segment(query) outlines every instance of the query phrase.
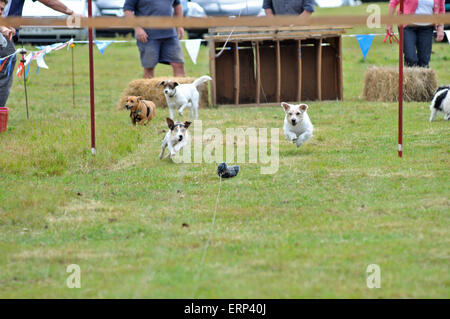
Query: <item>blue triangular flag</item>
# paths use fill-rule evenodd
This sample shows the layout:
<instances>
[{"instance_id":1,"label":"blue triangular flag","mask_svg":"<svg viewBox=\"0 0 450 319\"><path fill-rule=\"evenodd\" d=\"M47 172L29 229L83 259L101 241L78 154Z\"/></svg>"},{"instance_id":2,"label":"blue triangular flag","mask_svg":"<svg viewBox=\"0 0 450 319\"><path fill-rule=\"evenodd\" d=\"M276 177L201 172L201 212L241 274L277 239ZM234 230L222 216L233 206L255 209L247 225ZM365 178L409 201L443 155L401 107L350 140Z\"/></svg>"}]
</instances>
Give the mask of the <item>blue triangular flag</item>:
<instances>
[{"instance_id":1,"label":"blue triangular flag","mask_svg":"<svg viewBox=\"0 0 450 319\"><path fill-rule=\"evenodd\" d=\"M366 59L367 54L370 49L374 36L373 34L368 34L366 35L357 35L355 36L358 42L362 52L364 59Z\"/></svg>"},{"instance_id":2,"label":"blue triangular flag","mask_svg":"<svg viewBox=\"0 0 450 319\"><path fill-rule=\"evenodd\" d=\"M106 49L112 42L113 41L97 41L99 40L95 41L97 47L101 54L103 55L103 54Z\"/></svg>"},{"instance_id":3,"label":"blue triangular flag","mask_svg":"<svg viewBox=\"0 0 450 319\"><path fill-rule=\"evenodd\" d=\"M8 79L11 71L11 67L14 57L11 57L9 63L8 68L8 72L7 77Z\"/></svg>"}]
</instances>

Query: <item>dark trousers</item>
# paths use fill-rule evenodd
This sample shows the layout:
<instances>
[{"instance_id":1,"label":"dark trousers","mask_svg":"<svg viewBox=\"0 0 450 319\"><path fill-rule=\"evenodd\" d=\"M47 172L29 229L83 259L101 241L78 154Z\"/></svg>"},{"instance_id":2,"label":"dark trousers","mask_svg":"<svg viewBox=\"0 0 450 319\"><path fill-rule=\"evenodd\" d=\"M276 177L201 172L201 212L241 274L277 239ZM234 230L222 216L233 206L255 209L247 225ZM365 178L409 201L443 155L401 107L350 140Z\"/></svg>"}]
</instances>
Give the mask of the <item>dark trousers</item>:
<instances>
[{"instance_id":1,"label":"dark trousers","mask_svg":"<svg viewBox=\"0 0 450 319\"><path fill-rule=\"evenodd\" d=\"M13 59L9 76L8 75L8 65L11 58L6 61L4 66L0 73L0 107L5 107L8 99L13 81L14 75L13 77L13 72L16 61L16 56L12 56ZM7 56L15 52L15 48L12 42L8 41L8 45L4 48L0 48L0 58Z\"/></svg>"},{"instance_id":2,"label":"dark trousers","mask_svg":"<svg viewBox=\"0 0 450 319\"><path fill-rule=\"evenodd\" d=\"M428 68L431 55L432 47L434 26L407 26L404 30L404 51L405 65L408 67L416 66Z\"/></svg>"}]
</instances>

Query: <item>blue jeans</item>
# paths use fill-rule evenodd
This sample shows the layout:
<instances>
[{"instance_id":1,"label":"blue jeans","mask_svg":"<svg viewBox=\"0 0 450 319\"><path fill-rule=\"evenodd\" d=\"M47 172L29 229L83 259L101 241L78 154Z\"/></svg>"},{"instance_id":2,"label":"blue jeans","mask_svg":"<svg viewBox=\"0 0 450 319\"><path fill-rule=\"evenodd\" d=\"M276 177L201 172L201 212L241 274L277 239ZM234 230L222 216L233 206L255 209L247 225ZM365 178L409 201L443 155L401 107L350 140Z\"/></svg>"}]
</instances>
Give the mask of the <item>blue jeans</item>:
<instances>
[{"instance_id":1,"label":"blue jeans","mask_svg":"<svg viewBox=\"0 0 450 319\"><path fill-rule=\"evenodd\" d=\"M428 68L431 55L432 47L434 26L407 26L404 30L404 51L405 65L408 67L416 66Z\"/></svg>"}]
</instances>

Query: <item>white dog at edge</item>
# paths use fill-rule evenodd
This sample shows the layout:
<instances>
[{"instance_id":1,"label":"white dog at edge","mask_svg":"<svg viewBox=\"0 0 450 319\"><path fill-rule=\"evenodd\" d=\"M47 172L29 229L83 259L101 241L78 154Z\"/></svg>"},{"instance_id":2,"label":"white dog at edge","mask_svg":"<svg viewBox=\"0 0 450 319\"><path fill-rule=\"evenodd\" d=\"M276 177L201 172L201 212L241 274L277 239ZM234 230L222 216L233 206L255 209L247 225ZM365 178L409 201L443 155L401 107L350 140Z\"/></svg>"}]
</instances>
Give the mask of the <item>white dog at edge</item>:
<instances>
[{"instance_id":1,"label":"white dog at edge","mask_svg":"<svg viewBox=\"0 0 450 319\"><path fill-rule=\"evenodd\" d=\"M431 112L429 121L432 122L438 112L439 111L444 113L444 119L448 121L450 120L450 86L442 86L437 89L437 90L433 99L430 106L430 110Z\"/></svg>"},{"instance_id":2,"label":"white dog at edge","mask_svg":"<svg viewBox=\"0 0 450 319\"><path fill-rule=\"evenodd\" d=\"M281 105L284 109L286 114L283 128L286 138L293 143L294 143L299 147L305 142L309 140L313 135L313 126L307 113L308 105L304 104L293 105L283 102L282 101Z\"/></svg>"},{"instance_id":3,"label":"white dog at edge","mask_svg":"<svg viewBox=\"0 0 450 319\"><path fill-rule=\"evenodd\" d=\"M200 95L198 91L198 86L202 84L212 80L212 78L206 75L196 79L192 84L179 84L178 82L168 81L162 81L159 85L164 87L164 93L170 113L170 118L174 120L174 110L177 109L180 116L182 116L183 112L186 107L190 107L190 112L191 118L198 119L198 112Z\"/></svg>"}]
</instances>

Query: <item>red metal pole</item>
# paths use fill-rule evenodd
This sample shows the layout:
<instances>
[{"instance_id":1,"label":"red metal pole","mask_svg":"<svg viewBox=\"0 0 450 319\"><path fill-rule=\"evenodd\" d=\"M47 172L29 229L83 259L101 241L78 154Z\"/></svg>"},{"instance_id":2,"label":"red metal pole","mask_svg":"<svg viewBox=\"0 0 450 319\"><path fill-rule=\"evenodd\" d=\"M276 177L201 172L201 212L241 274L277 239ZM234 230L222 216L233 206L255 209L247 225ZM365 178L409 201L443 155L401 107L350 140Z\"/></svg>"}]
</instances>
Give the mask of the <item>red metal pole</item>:
<instances>
[{"instance_id":1,"label":"red metal pole","mask_svg":"<svg viewBox=\"0 0 450 319\"><path fill-rule=\"evenodd\" d=\"M399 24L399 90L398 103L399 107L398 130L398 156L402 158L403 144L403 87L403 54L404 32L404 26ZM400 14L403 14L404 10L404 0L400 0Z\"/></svg>"},{"instance_id":2,"label":"red metal pole","mask_svg":"<svg viewBox=\"0 0 450 319\"><path fill-rule=\"evenodd\" d=\"M90 98L91 132L91 150L93 155L97 154L96 153L95 126L95 107L94 84L94 72L93 49L93 32L92 28L89 28L89 57L90 79ZM88 13L89 17L92 17L92 0L88 0Z\"/></svg>"}]
</instances>

